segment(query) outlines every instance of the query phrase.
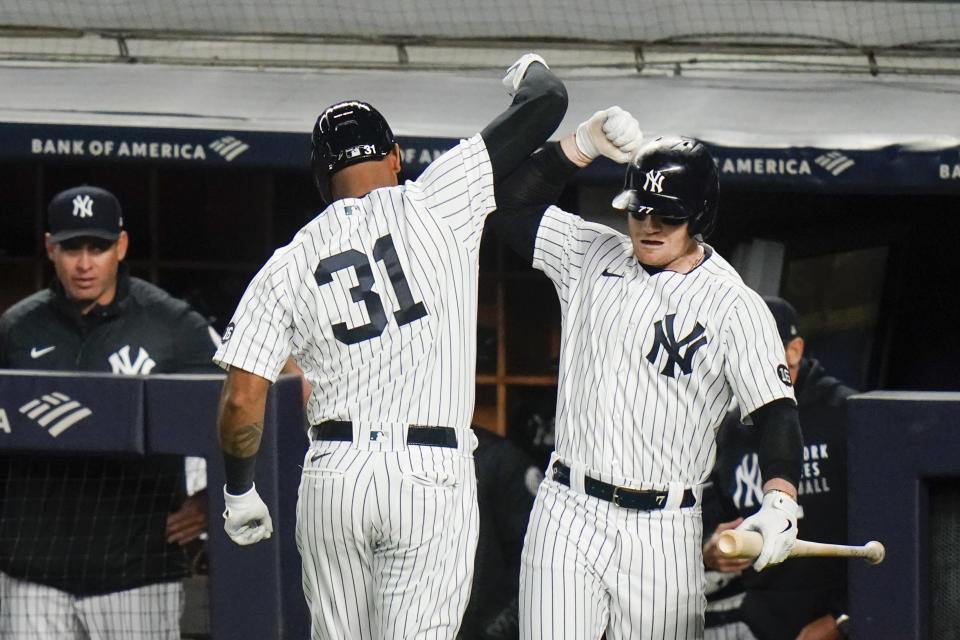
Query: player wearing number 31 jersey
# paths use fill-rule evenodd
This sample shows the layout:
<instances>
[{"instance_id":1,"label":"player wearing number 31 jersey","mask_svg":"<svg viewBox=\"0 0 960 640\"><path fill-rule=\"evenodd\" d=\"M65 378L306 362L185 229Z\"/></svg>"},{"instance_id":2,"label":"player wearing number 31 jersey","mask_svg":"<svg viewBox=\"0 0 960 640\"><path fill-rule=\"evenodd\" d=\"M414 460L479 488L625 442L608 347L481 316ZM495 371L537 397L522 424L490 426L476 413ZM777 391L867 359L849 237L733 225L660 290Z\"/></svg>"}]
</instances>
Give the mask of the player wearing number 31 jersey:
<instances>
[{"instance_id":1,"label":"player wearing number 31 jersey","mask_svg":"<svg viewBox=\"0 0 960 640\"><path fill-rule=\"evenodd\" d=\"M225 529L238 544L251 544L272 534L271 519L253 484L253 458L259 445L266 392L291 354L313 389L308 404L310 446L304 458L297 513L297 541L302 557L304 591L312 616L312 638L454 638L468 600L478 528L475 473L472 454L477 442L469 426L473 414L479 246L485 217L497 206L497 184L553 132L566 111L566 90L538 56L526 54L509 69L504 81L515 96L511 106L475 137L464 140L430 164L417 180L397 185L401 153L384 118L366 102L354 101L335 104L320 115L313 133L313 168L320 194L331 203L268 261L246 290L214 360L229 369L218 423L227 472Z\"/></svg>"}]
</instances>

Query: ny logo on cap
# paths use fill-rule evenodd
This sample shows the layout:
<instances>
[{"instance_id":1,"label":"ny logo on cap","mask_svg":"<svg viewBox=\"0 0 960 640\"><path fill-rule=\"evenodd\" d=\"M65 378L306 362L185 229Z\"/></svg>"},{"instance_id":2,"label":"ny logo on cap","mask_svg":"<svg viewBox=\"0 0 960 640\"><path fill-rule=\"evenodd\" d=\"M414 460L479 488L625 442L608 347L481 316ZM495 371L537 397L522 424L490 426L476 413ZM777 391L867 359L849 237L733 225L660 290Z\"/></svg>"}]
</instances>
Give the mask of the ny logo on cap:
<instances>
[{"instance_id":1,"label":"ny logo on cap","mask_svg":"<svg viewBox=\"0 0 960 640\"><path fill-rule=\"evenodd\" d=\"M663 191L663 187L662 183L665 176L660 171L654 170L650 170L646 172L643 190L662 194Z\"/></svg>"},{"instance_id":2,"label":"ny logo on cap","mask_svg":"<svg viewBox=\"0 0 960 640\"><path fill-rule=\"evenodd\" d=\"M93 199L88 195L78 195L72 200L73 207L72 216L82 218L93 217L93 213L92 209L93 205Z\"/></svg>"}]
</instances>

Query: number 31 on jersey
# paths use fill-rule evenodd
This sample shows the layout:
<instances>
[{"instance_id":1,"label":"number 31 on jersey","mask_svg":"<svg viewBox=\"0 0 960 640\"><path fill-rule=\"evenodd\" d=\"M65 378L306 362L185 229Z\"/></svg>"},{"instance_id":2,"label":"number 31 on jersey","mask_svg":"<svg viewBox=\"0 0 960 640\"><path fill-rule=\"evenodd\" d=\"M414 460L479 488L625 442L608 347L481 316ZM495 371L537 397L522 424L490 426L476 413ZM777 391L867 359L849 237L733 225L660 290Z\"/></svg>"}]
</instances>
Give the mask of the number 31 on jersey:
<instances>
[{"instance_id":1,"label":"number 31 on jersey","mask_svg":"<svg viewBox=\"0 0 960 640\"><path fill-rule=\"evenodd\" d=\"M334 335L338 341L349 345L380 336L386 327L388 320L380 297L374 288L376 282L371 264L366 254L354 248L320 260L314 274L317 285L322 287L333 282L333 273L352 267L359 283L350 289L352 300L365 306L370 323L355 327L349 327L343 322L332 325ZM376 241L373 250L374 259L384 264L400 308L393 314L400 327L428 315L423 302L415 302L402 269L391 235L387 234Z\"/></svg>"}]
</instances>

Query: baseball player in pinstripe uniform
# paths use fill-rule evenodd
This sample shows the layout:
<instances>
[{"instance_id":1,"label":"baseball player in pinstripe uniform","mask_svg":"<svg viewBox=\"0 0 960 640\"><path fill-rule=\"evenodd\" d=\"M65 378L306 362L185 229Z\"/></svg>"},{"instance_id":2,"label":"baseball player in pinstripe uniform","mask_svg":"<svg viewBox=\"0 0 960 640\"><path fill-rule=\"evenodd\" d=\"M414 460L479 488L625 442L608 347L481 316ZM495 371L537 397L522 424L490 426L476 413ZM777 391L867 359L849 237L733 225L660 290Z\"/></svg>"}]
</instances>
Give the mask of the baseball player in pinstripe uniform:
<instances>
[{"instance_id":1,"label":"baseball player in pinstripe uniform","mask_svg":"<svg viewBox=\"0 0 960 640\"><path fill-rule=\"evenodd\" d=\"M762 532L765 541L755 568L783 560L796 539L796 489L803 449L793 392L775 322L760 296L746 287L732 267L702 240L715 223L719 187L716 165L704 145L688 138L658 138L642 146L638 124L628 113L616 107L597 112L569 136L538 151L505 184L498 214L491 220L512 246L554 282L563 315L556 425L556 446L532 511L522 558L520 609L521 639L595 638L695 638L703 636L704 597L699 497L715 456L714 432L734 399L743 417L762 431L760 461L765 482L762 508L741 525ZM624 189L613 199L613 208L629 213L627 235L549 205L568 176L601 154L627 164Z\"/></svg>"},{"instance_id":2,"label":"baseball player in pinstripe uniform","mask_svg":"<svg viewBox=\"0 0 960 640\"><path fill-rule=\"evenodd\" d=\"M370 105L356 100L335 104L320 114L313 132L313 167L318 187L328 206L274 254L248 286L214 360L229 370L221 402L219 429L227 472L225 530L237 544L251 544L272 534L271 518L253 483L253 466L261 435L266 394L290 354L314 389L307 406L311 442L304 458L298 504L296 537L303 561L303 587L312 617L312 638L455 638L469 596L478 525L473 451L477 441L470 428L474 399L479 242L486 217L496 206L500 181L552 133L566 110L566 90L538 56L526 54L509 69L504 81L515 96L511 106L478 134L461 142L429 165L418 179L399 186L400 150L384 118Z\"/></svg>"}]
</instances>

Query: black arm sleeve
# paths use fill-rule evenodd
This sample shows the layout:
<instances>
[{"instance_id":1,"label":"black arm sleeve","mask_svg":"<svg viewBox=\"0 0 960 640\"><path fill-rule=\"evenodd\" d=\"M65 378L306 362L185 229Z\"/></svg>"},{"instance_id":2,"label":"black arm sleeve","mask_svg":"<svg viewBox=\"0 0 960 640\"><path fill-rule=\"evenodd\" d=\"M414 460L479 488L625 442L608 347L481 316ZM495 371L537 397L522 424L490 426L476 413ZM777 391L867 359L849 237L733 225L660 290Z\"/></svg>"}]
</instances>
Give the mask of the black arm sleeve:
<instances>
[{"instance_id":1,"label":"black arm sleeve","mask_svg":"<svg viewBox=\"0 0 960 640\"><path fill-rule=\"evenodd\" d=\"M565 155L558 142L549 142L535 152L498 186L497 193L498 209L488 217L486 225L529 264L532 263L536 237L540 222L546 208L557 201L567 181L578 169Z\"/></svg>"},{"instance_id":2,"label":"black arm sleeve","mask_svg":"<svg viewBox=\"0 0 960 640\"><path fill-rule=\"evenodd\" d=\"M491 162L495 184L511 173L531 152L544 143L556 129L565 114L567 106L567 92L561 81L541 63L533 62L528 68L510 106L481 131Z\"/></svg>"},{"instance_id":3,"label":"black arm sleeve","mask_svg":"<svg viewBox=\"0 0 960 640\"><path fill-rule=\"evenodd\" d=\"M766 482L775 477L782 478L797 486L799 482L802 463L802 455L803 443L797 408L792 400L784 398L765 404L750 414L753 422L760 432L759 462L763 481Z\"/></svg>"}]
</instances>

